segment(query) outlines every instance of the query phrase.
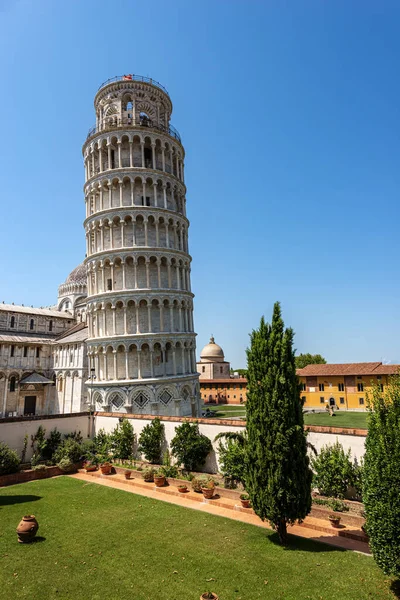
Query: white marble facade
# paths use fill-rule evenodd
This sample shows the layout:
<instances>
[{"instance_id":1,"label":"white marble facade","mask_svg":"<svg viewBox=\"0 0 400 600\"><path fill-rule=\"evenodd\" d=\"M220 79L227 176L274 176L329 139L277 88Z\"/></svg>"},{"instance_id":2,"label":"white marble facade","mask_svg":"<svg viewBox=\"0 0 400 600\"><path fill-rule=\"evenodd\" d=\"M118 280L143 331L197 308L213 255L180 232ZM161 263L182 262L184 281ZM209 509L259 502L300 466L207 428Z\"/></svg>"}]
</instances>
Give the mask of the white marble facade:
<instances>
[{"instance_id":1,"label":"white marble facade","mask_svg":"<svg viewBox=\"0 0 400 600\"><path fill-rule=\"evenodd\" d=\"M98 410L181 416L198 416L200 409L200 394L195 354L195 340L188 243L189 222L186 216L186 189L184 181L184 151L179 134L170 123L172 104L167 91L154 80L128 75L105 82L95 96L96 126L90 130L83 147L85 170L85 205L86 257L83 263L74 269L59 288L57 305L49 309L29 309L12 305L0 305L0 413L2 417L18 414L74 413L93 407Z\"/></svg>"}]
</instances>

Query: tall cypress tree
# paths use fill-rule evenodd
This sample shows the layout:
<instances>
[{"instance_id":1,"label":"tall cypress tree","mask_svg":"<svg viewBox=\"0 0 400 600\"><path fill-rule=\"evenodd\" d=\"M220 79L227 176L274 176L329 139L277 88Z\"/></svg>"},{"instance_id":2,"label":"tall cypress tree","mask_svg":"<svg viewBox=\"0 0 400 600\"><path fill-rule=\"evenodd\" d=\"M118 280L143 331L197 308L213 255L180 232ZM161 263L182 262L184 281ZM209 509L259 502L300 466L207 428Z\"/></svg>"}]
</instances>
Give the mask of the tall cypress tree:
<instances>
[{"instance_id":1,"label":"tall cypress tree","mask_svg":"<svg viewBox=\"0 0 400 600\"><path fill-rule=\"evenodd\" d=\"M368 434L366 440L366 449L362 479L363 499L366 515L366 526L370 545L374 558L385 574L400 576L400 533L399 529L400 515L400 375L396 375L391 380L384 393L375 385L372 395L369 399Z\"/></svg>"},{"instance_id":2,"label":"tall cypress tree","mask_svg":"<svg viewBox=\"0 0 400 600\"><path fill-rule=\"evenodd\" d=\"M250 496L254 510L261 519L270 521L277 531L282 544L287 541L287 524L304 519L311 509L311 489L312 473L309 466L300 395L300 387L296 372L292 328L285 329L281 314L280 303L274 305L272 324L267 324L262 316L259 329L252 330L250 347L247 351L248 367L248 380L246 410L247 416L246 470L246 489Z\"/></svg>"}]
</instances>

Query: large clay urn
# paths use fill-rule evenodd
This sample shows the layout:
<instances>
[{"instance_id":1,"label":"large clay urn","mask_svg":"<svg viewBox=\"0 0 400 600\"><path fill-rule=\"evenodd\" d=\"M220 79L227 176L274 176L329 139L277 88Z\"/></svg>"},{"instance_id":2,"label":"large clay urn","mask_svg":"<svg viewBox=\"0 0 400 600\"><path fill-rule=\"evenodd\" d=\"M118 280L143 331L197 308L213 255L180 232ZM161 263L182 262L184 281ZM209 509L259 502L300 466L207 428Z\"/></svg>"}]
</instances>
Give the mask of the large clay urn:
<instances>
[{"instance_id":1,"label":"large clay urn","mask_svg":"<svg viewBox=\"0 0 400 600\"><path fill-rule=\"evenodd\" d=\"M31 542L34 538L38 530L39 526L37 521L34 515L27 515L22 518L17 528L18 542L23 543L27 543Z\"/></svg>"}]
</instances>

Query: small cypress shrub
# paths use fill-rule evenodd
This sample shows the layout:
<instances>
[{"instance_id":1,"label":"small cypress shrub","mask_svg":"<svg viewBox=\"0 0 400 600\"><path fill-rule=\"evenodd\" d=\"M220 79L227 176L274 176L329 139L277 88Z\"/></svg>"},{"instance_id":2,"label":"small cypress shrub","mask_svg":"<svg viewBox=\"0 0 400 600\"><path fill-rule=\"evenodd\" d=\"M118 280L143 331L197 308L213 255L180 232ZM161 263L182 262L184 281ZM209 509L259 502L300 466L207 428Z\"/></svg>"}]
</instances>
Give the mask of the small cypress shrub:
<instances>
[{"instance_id":1,"label":"small cypress shrub","mask_svg":"<svg viewBox=\"0 0 400 600\"><path fill-rule=\"evenodd\" d=\"M171 442L171 450L178 463L183 465L185 470L190 471L197 470L205 464L207 456L212 450L212 444L210 439L199 432L198 423L185 422L176 428L174 437Z\"/></svg>"}]
</instances>

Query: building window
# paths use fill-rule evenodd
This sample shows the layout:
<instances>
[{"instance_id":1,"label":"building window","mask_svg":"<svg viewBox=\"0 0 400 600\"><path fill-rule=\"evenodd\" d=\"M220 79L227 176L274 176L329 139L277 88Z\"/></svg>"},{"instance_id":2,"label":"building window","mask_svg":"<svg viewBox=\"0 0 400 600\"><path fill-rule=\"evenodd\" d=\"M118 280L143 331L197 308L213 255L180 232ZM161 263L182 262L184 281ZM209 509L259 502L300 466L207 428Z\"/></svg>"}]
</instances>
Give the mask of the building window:
<instances>
[{"instance_id":1,"label":"building window","mask_svg":"<svg viewBox=\"0 0 400 600\"><path fill-rule=\"evenodd\" d=\"M242 390L242 386L240 383L239 388L241 390Z\"/></svg>"},{"instance_id":2,"label":"building window","mask_svg":"<svg viewBox=\"0 0 400 600\"><path fill-rule=\"evenodd\" d=\"M70 364L74 363L73 362L73 353L70 353Z\"/></svg>"},{"instance_id":3,"label":"building window","mask_svg":"<svg viewBox=\"0 0 400 600\"><path fill-rule=\"evenodd\" d=\"M26 357L27 357L28 353L28 347L26 346L25 345L24 350L23 356Z\"/></svg>"},{"instance_id":4,"label":"building window","mask_svg":"<svg viewBox=\"0 0 400 600\"><path fill-rule=\"evenodd\" d=\"M319 385L319 389L320 393L322 391L324 391L324 385L325 384L321 383Z\"/></svg>"},{"instance_id":5,"label":"building window","mask_svg":"<svg viewBox=\"0 0 400 600\"><path fill-rule=\"evenodd\" d=\"M339 402L339 403L343 405L344 403L345 405L345 401L344 397L340 397Z\"/></svg>"},{"instance_id":6,"label":"building window","mask_svg":"<svg viewBox=\"0 0 400 600\"><path fill-rule=\"evenodd\" d=\"M377 376L377 380L381 380L383 378L381 376Z\"/></svg>"},{"instance_id":7,"label":"building window","mask_svg":"<svg viewBox=\"0 0 400 600\"><path fill-rule=\"evenodd\" d=\"M15 316L12 316L11 318L10 327L13 328L15 327Z\"/></svg>"},{"instance_id":8,"label":"building window","mask_svg":"<svg viewBox=\"0 0 400 600\"><path fill-rule=\"evenodd\" d=\"M234 395L233 398L236 399L236 395Z\"/></svg>"},{"instance_id":9,"label":"building window","mask_svg":"<svg viewBox=\"0 0 400 600\"><path fill-rule=\"evenodd\" d=\"M344 390L344 383L339 383L338 386L338 390L339 392L343 392Z\"/></svg>"},{"instance_id":10,"label":"building window","mask_svg":"<svg viewBox=\"0 0 400 600\"><path fill-rule=\"evenodd\" d=\"M221 365L220 370L220 374L224 373L223 372L223 368Z\"/></svg>"},{"instance_id":11,"label":"building window","mask_svg":"<svg viewBox=\"0 0 400 600\"><path fill-rule=\"evenodd\" d=\"M358 383L357 386L358 392L363 392L364 390L363 383Z\"/></svg>"},{"instance_id":12,"label":"building window","mask_svg":"<svg viewBox=\"0 0 400 600\"><path fill-rule=\"evenodd\" d=\"M202 373L205 373L205 366L203 366L202 369Z\"/></svg>"},{"instance_id":13,"label":"building window","mask_svg":"<svg viewBox=\"0 0 400 600\"><path fill-rule=\"evenodd\" d=\"M107 290L110 291L112 290L112 279L107 279Z\"/></svg>"},{"instance_id":14,"label":"building window","mask_svg":"<svg viewBox=\"0 0 400 600\"><path fill-rule=\"evenodd\" d=\"M359 399L359 405L364 405L364 399L365 398L361 397Z\"/></svg>"},{"instance_id":15,"label":"building window","mask_svg":"<svg viewBox=\"0 0 400 600\"><path fill-rule=\"evenodd\" d=\"M301 383L301 391L306 391L306 383Z\"/></svg>"},{"instance_id":16,"label":"building window","mask_svg":"<svg viewBox=\"0 0 400 600\"><path fill-rule=\"evenodd\" d=\"M325 403L324 397L320 397L320 402L321 404Z\"/></svg>"},{"instance_id":17,"label":"building window","mask_svg":"<svg viewBox=\"0 0 400 600\"><path fill-rule=\"evenodd\" d=\"M382 392L384 391L384 385L381 383L377 384L379 385L379 391Z\"/></svg>"},{"instance_id":18,"label":"building window","mask_svg":"<svg viewBox=\"0 0 400 600\"><path fill-rule=\"evenodd\" d=\"M16 377L14 376L10 378L10 382L9 391L11 392L15 392L16 382Z\"/></svg>"},{"instance_id":19,"label":"building window","mask_svg":"<svg viewBox=\"0 0 400 600\"><path fill-rule=\"evenodd\" d=\"M31 319L30 322L30 330L33 330L34 328L34 319Z\"/></svg>"},{"instance_id":20,"label":"building window","mask_svg":"<svg viewBox=\"0 0 400 600\"><path fill-rule=\"evenodd\" d=\"M14 357L15 351L15 346L13 345L11 345L10 350L10 357Z\"/></svg>"},{"instance_id":21,"label":"building window","mask_svg":"<svg viewBox=\"0 0 400 600\"><path fill-rule=\"evenodd\" d=\"M51 319L49 322L49 331L52 331L53 329L53 322Z\"/></svg>"},{"instance_id":22,"label":"building window","mask_svg":"<svg viewBox=\"0 0 400 600\"><path fill-rule=\"evenodd\" d=\"M37 347L36 350L36 358L39 358L40 356L40 347Z\"/></svg>"},{"instance_id":23,"label":"building window","mask_svg":"<svg viewBox=\"0 0 400 600\"><path fill-rule=\"evenodd\" d=\"M357 376L357 379L362 379L362 376Z\"/></svg>"}]
</instances>

